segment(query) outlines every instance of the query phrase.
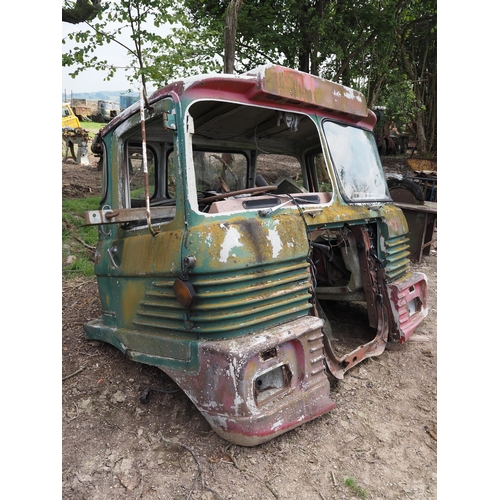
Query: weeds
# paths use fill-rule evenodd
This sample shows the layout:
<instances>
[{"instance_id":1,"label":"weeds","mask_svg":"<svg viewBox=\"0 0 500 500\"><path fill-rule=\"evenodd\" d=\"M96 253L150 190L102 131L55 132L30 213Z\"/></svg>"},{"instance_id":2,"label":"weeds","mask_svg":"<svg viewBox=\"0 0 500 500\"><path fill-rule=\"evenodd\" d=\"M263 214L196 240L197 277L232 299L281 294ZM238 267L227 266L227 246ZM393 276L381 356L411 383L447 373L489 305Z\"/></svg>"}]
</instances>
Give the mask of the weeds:
<instances>
[{"instance_id":1,"label":"weeds","mask_svg":"<svg viewBox=\"0 0 500 500\"><path fill-rule=\"evenodd\" d=\"M367 494L366 490L359 487L354 479L350 477L346 477L343 481L346 486L350 488L353 492L361 498L365 499L367 495Z\"/></svg>"},{"instance_id":2,"label":"weeds","mask_svg":"<svg viewBox=\"0 0 500 500\"><path fill-rule=\"evenodd\" d=\"M87 210L96 210L99 206L99 197L86 198L63 200L62 207L62 232L63 272L73 277L79 275L90 277L94 275L94 249L98 240L97 228L90 226L84 226L85 221L84 212Z\"/></svg>"}]
</instances>

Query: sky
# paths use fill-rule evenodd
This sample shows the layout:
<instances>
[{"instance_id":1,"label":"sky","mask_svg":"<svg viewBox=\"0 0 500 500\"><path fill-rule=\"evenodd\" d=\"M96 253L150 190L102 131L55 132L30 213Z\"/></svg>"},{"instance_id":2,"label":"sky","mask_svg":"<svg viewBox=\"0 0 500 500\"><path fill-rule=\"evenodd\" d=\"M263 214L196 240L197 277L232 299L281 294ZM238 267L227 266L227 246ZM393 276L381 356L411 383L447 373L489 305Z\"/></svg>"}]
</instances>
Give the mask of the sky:
<instances>
[{"instance_id":1,"label":"sky","mask_svg":"<svg viewBox=\"0 0 500 500\"><path fill-rule=\"evenodd\" d=\"M72 78L69 74L74 71L75 67L62 67L62 92L66 94L87 92L133 90L139 91L139 83L135 89L128 81L126 77L126 71L123 69L118 69L110 81L106 81L107 72L87 69L80 73L76 78ZM106 59L109 63L119 67L124 67L130 65L132 58L128 56L126 49L117 43L112 43L101 46L94 54L100 59ZM69 23L62 22L61 40L66 38L69 33L81 31L87 29L86 24L81 24L73 25ZM151 21L149 29L165 36L168 36L169 30L169 26L163 26L159 28L155 28ZM119 40L126 46L133 46L133 43L129 37L128 33L125 29ZM65 45L61 43L62 53L66 52L76 45L73 41L67 40Z\"/></svg>"},{"instance_id":2,"label":"sky","mask_svg":"<svg viewBox=\"0 0 500 500\"><path fill-rule=\"evenodd\" d=\"M106 71L86 70L75 78L68 75L75 69L72 67L62 67L62 93L66 92L69 96L72 93L125 90L132 88L125 76L125 70L118 69L114 77L109 81L104 81L107 75ZM126 50L116 43L105 45L100 48L97 54L99 58L103 58L118 66L125 66L130 64L130 59L126 54ZM67 23L62 23L62 34L61 39L65 38L69 33L78 31L83 29L83 25L74 25ZM62 47L62 53L66 52L76 44L68 40Z\"/></svg>"}]
</instances>

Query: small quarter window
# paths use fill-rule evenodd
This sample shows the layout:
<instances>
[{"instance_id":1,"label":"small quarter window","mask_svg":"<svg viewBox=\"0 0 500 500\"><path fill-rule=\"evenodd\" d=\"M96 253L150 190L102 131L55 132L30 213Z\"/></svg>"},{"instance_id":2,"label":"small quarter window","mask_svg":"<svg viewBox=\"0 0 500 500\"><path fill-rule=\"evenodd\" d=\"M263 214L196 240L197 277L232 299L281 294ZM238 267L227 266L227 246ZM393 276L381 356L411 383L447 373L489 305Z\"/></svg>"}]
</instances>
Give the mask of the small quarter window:
<instances>
[{"instance_id":1,"label":"small quarter window","mask_svg":"<svg viewBox=\"0 0 500 500\"><path fill-rule=\"evenodd\" d=\"M129 144L127 150L128 177L129 181L129 188L131 203L131 207L136 207L145 206L145 183L146 179L144 169L142 145ZM154 199L157 189L156 175L157 169L157 158L153 148L147 147L147 173L149 197Z\"/></svg>"}]
</instances>

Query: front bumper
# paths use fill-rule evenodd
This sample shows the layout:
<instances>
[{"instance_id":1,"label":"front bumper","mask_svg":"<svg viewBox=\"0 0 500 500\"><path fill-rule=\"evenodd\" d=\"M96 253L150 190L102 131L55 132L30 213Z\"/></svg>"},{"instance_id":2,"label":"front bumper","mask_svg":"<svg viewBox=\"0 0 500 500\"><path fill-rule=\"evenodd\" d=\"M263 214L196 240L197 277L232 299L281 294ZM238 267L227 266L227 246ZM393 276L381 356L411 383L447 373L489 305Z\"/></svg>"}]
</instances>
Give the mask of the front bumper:
<instances>
[{"instance_id":1,"label":"front bumper","mask_svg":"<svg viewBox=\"0 0 500 500\"><path fill-rule=\"evenodd\" d=\"M199 370L196 374L166 371L178 384L190 398L213 428L221 437L233 443L244 446L254 446L265 442L329 411L336 406L330 398L330 384L325 371L322 325L324 320L313 316L304 316L291 322L269 329L264 332L226 340L200 341L198 345Z\"/></svg>"}]
</instances>

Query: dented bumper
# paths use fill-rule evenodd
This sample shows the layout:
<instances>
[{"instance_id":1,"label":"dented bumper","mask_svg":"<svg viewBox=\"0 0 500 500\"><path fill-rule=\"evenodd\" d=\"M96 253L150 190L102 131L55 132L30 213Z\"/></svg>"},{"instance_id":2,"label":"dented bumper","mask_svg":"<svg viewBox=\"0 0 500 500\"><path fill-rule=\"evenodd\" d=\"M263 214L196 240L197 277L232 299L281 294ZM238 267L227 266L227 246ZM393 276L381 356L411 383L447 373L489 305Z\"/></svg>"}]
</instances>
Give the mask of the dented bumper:
<instances>
[{"instance_id":1,"label":"dented bumper","mask_svg":"<svg viewBox=\"0 0 500 500\"><path fill-rule=\"evenodd\" d=\"M312 316L304 316L289 323L272 328L262 333L228 340L202 341L198 344L199 370L196 374L174 372L164 369L179 385L190 398L218 434L223 438L238 445L249 446L258 445L323 414L334 408L335 404L329 397L330 385L324 369L323 320Z\"/></svg>"},{"instance_id":2,"label":"dented bumper","mask_svg":"<svg viewBox=\"0 0 500 500\"><path fill-rule=\"evenodd\" d=\"M425 274L416 272L407 280L394 282L387 285L388 292L391 309L391 318L393 322L393 326L391 330L397 334L395 340L399 340L400 344L406 342L412 334L428 314L427 295L427 278Z\"/></svg>"}]
</instances>

